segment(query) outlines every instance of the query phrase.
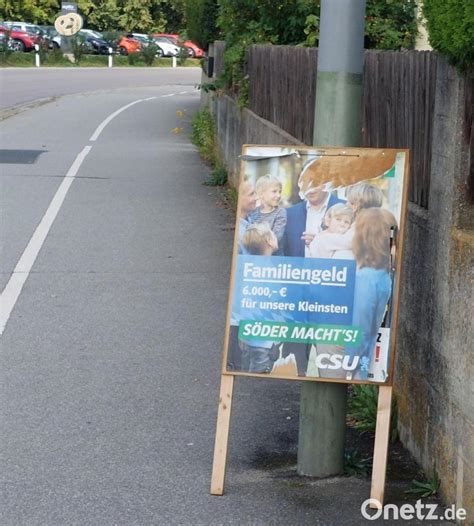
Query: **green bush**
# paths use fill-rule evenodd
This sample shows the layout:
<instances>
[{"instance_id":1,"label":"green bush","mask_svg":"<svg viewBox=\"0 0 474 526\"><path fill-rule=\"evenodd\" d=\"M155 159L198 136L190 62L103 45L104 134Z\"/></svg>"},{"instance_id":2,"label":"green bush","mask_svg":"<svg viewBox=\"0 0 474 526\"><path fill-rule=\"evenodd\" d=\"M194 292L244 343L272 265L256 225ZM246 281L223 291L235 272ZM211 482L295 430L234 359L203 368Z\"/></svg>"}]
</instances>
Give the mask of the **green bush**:
<instances>
[{"instance_id":1,"label":"green bush","mask_svg":"<svg viewBox=\"0 0 474 526\"><path fill-rule=\"evenodd\" d=\"M63 56L63 52L58 48L54 48L46 53L42 61L42 65L49 66L72 66L71 62Z\"/></svg>"},{"instance_id":2,"label":"green bush","mask_svg":"<svg viewBox=\"0 0 474 526\"><path fill-rule=\"evenodd\" d=\"M200 154L203 159L211 163L215 162L216 148L216 140L215 142L216 133L214 121L212 116L208 108L205 108L196 114L192 122L192 129L191 140L198 148Z\"/></svg>"},{"instance_id":3,"label":"green bush","mask_svg":"<svg viewBox=\"0 0 474 526\"><path fill-rule=\"evenodd\" d=\"M208 45L219 38L219 31L216 24L218 9L218 0L186 0L186 14L187 36L202 48L208 50Z\"/></svg>"},{"instance_id":4,"label":"green bush","mask_svg":"<svg viewBox=\"0 0 474 526\"><path fill-rule=\"evenodd\" d=\"M366 12L365 39L364 46L369 49L384 49L388 50L409 49L413 48L417 34L417 27L416 12L417 4L416 0L392 0L388 1L374 0L367 0Z\"/></svg>"},{"instance_id":5,"label":"green bush","mask_svg":"<svg viewBox=\"0 0 474 526\"><path fill-rule=\"evenodd\" d=\"M142 52L139 52L135 53L129 53L127 56L128 63L130 66L134 66L143 65L144 63L141 53Z\"/></svg>"},{"instance_id":6,"label":"green bush","mask_svg":"<svg viewBox=\"0 0 474 526\"><path fill-rule=\"evenodd\" d=\"M192 122L192 129L191 140L197 147L202 158L210 163L213 168L209 179L204 184L211 186L221 186L227 184L227 172L224 165L221 160L218 149L216 130L215 124L211 113L207 107L197 113Z\"/></svg>"},{"instance_id":7,"label":"green bush","mask_svg":"<svg viewBox=\"0 0 474 526\"><path fill-rule=\"evenodd\" d=\"M75 64L79 64L86 53L87 53L88 49L86 44L85 39L80 36L74 36L71 40L71 49L74 59Z\"/></svg>"},{"instance_id":8,"label":"green bush","mask_svg":"<svg viewBox=\"0 0 474 526\"><path fill-rule=\"evenodd\" d=\"M147 46L143 46L140 52L139 51L139 56L146 66L152 66L159 50L159 47L153 42L155 41L150 40Z\"/></svg>"},{"instance_id":9,"label":"green bush","mask_svg":"<svg viewBox=\"0 0 474 526\"><path fill-rule=\"evenodd\" d=\"M434 49L447 56L448 60L462 71L473 67L474 61L474 2L466 0L424 0L423 11L426 22L429 35L429 42Z\"/></svg>"},{"instance_id":10,"label":"green bush","mask_svg":"<svg viewBox=\"0 0 474 526\"><path fill-rule=\"evenodd\" d=\"M363 432L368 431L374 432L376 427L378 400L378 387L374 385L353 384L352 389L352 393L348 400L349 407L348 416L353 422L354 428ZM390 438L392 443L396 442L398 438L397 419L397 408L396 399L392 398L390 430Z\"/></svg>"},{"instance_id":11,"label":"green bush","mask_svg":"<svg viewBox=\"0 0 474 526\"><path fill-rule=\"evenodd\" d=\"M213 169L209 178L204 184L208 186L222 186L227 184L227 180L228 178L226 168L219 160L216 165Z\"/></svg>"},{"instance_id":12,"label":"green bush","mask_svg":"<svg viewBox=\"0 0 474 526\"><path fill-rule=\"evenodd\" d=\"M226 42L226 50L224 54L224 69L222 76L225 86L237 99L240 107L248 105L248 79L246 75L246 53L249 46L255 44L294 45L317 46L319 37L320 23L320 1L314 0L219 0L216 23ZM416 10L416 0L367 0L365 35L365 44L367 48L386 49L404 49L413 47L417 33ZM207 0L192 0L192 4L204 4Z\"/></svg>"}]
</instances>

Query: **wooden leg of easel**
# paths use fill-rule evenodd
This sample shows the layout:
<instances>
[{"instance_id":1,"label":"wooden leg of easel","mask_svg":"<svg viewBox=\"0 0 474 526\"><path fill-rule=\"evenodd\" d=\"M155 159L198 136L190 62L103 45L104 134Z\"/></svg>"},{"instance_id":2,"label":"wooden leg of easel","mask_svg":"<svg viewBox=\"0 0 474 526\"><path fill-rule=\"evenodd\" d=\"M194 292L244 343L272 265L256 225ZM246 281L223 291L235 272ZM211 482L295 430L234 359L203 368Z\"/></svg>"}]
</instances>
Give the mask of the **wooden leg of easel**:
<instances>
[{"instance_id":1,"label":"wooden leg of easel","mask_svg":"<svg viewBox=\"0 0 474 526\"><path fill-rule=\"evenodd\" d=\"M388 446L390 431L391 405L392 397L392 386L379 386L377 418L376 426L373 463L371 493L371 499L377 500L380 504L380 506L374 502L370 504L370 508L379 508L383 506L385 485L387 462Z\"/></svg>"},{"instance_id":2,"label":"wooden leg of easel","mask_svg":"<svg viewBox=\"0 0 474 526\"><path fill-rule=\"evenodd\" d=\"M210 494L214 495L223 495L228 441L230 422L232 398L234 377L227 375L221 375L221 383L216 432L212 474Z\"/></svg>"}]
</instances>

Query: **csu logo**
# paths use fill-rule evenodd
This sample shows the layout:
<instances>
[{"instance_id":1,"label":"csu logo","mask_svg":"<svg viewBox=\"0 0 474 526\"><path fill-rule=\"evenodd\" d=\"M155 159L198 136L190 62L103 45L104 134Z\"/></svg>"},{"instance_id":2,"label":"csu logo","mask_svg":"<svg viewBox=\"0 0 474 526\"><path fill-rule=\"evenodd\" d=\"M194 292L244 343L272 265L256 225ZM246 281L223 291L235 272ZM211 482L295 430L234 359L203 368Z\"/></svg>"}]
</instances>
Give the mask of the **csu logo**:
<instances>
[{"instance_id":1,"label":"csu logo","mask_svg":"<svg viewBox=\"0 0 474 526\"><path fill-rule=\"evenodd\" d=\"M322 353L324 354L318 354L315 361L317 367L321 369L336 370L341 368L347 371L351 371L355 370L359 362L359 356L353 356L355 357L348 356L332 355Z\"/></svg>"}]
</instances>

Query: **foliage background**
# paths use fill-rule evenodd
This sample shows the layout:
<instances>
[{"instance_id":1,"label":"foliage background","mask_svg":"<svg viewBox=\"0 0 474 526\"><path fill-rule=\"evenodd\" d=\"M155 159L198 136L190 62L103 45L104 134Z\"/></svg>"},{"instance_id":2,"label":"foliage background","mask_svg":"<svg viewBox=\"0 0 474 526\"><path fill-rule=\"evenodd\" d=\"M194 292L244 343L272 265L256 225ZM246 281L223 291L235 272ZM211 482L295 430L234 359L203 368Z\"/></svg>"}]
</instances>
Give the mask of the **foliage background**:
<instances>
[{"instance_id":1,"label":"foliage background","mask_svg":"<svg viewBox=\"0 0 474 526\"><path fill-rule=\"evenodd\" d=\"M474 2L463 0L424 0L423 13L426 18L430 44L435 49L446 55L452 64L456 65L462 70L473 68L474 58Z\"/></svg>"},{"instance_id":2,"label":"foliage background","mask_svg":"<svg viewBox=\"0 0 474 526\"><path fill-rule=\"evenodd\" d=\"M85 27L102 31L119 30L141 32L165 31L175 33L182 31L185 27L185 0L76 0L79 12L85 18ZM51 25L60 13L61 0L0 0L0 20L23 21L44 25Z\"/></svg>"}]
</instances>

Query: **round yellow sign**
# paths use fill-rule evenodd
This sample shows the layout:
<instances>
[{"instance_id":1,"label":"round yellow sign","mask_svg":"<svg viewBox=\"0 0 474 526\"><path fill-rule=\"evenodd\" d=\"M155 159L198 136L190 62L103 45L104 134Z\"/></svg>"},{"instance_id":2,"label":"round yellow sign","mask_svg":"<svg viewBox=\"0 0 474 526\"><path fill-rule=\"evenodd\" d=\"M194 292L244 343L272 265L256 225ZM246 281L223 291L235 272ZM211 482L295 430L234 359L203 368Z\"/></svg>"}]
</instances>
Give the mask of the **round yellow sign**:
<instances>
[{"instance_id":1,"label":"round yellow sign","mask_svg":"<svg viewBox=\"0 0 474 526\"><path fill-rule=\"evenodd\" d=\"M54 25L56 30L60 35L67 36L72 36L79 32L83 25L83 20L82 16L76 13L70 13L65 15L59 16L55 21Z\"/></svg>"}]
</instances>

